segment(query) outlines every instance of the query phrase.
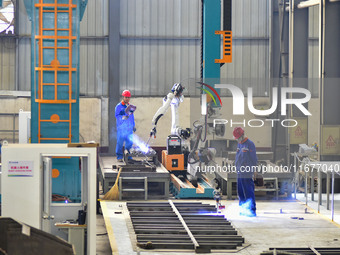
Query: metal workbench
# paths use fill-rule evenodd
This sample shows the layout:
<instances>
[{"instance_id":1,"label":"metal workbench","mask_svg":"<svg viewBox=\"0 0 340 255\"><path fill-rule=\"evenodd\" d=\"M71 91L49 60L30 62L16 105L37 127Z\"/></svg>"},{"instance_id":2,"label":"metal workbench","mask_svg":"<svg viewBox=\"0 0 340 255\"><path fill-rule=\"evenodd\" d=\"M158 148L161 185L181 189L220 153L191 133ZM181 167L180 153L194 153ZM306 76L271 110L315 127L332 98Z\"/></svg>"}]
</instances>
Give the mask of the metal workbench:
<instances>
[{"instance_id":1,"label":"metal workbench","mask_svg":"<svg viewBox=\"0 0 340 255\"><path fill-rule=\"evenodd\" d=\"M131 172L126 172L122 171L120 177L146 177L148 186L148 197L154 199L169 198L169 191L170 173L160 164L158 164L155 172L145 172L141 171ZM116 180L119 166L125 164L125 163L117 161L116 157L108 155L99 155L99 168L100 166L99 175L99 181L101 182L104 194L109 191L109 190L114 184ZM116 170L111 166L117 166Z\"/></svg>"},{"instance_id":2,"label":"metal workbench","mask_svg":"<svg viewBox=\"0 0 340 255\"><path fill-rule=\"evenodd\" d=\"M287 183L287 197L290 198L293 191L292 186L292 182L294 175L294 171L266 171L265 173L261 173L264 179L277 178L278 183ZM217 171L216 173L218 177L222 180L222 190L226 190L227 195L227 199L232 199L232 188L234 183L237 183L237 172L221 171ZM275 165L268 160L272 155L272 152L266 153L268 152L257 152L258 160L265 164L269 165L270 164ZM228 153L228 158L221 158L221 166L233 165L235 153ZM224 187L223 183L227 183L227 187Z\"/></svg>"}]
</instances>

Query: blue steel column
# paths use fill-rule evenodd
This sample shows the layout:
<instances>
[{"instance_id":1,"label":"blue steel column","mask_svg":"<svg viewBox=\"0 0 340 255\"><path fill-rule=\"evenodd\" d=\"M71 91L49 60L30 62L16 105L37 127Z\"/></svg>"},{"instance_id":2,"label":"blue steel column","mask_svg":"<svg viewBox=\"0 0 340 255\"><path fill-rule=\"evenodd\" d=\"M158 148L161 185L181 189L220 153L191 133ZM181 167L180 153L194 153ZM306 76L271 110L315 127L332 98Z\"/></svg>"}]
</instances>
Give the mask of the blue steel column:
<instances>
[{"instance_id":1,"label":"blue steel column","mask_svg":"<svg viewBox=\"0 0 340 255\"><path fill-rule=\"evenodd\" d=\"M76 37L72 45L72 68L78 68L72 74L72 99L77 100L72 105L72 142L79 142L79 45L80 23L86 7L87 0L74 0L71 2L77 6L72 12L72 36ZM81 195L81 174L79 170L79 158L75 157L68 158L52 158L52 168L59 170L61 176L52 179L52 193L62 195L70 198L75 202L79 202ZM39 58L38 43L35 37L39 32L38 28L41 21L39 18L39 13L35 5L40 0L24 0L27 14L32 23L31 54L31 113L31 135L33 143L38 141L38 104L35 100L37 99L36 85L38 81L38 74L35 69ZM64 104L47 104L44 114L44 120L52 113L60 112L65 113ZM51 123L45 126L43 130L44 134L52 134L52 136L59 132L64 132L65 126L57 126ZM58 18L58 24L63 28L68 28L69 24L68 19L61 15ZM49 3L68 4L69 0L44 0L43 3ZM69 55L62 52L58 52L58 60L62 64ZM41 17L46 24L52 24L54 18L48 15ZM58 95L65 95L66 91L63 88L58 91ZM63 76L59 78L59 72L57 83L63 83L59 79L69 80ZM47 53L44 57L44 60L51 58L51 54ZM45 76L50 80L54 78L49 74ZM47 88L43 95L45 96L49 90ZM48 143L58 142L52 140ZM60 45L57 41L57 46L66 46ZM45 46L49 46L47 41ZM70 128L66 127L67 131Z\"/></svg>"},{"instance_id":2,"label":"blue steel column","mask_svg":"<svg viewBox=\"0 0 340 255\"><path fill-rule=\"evenodd\" d=\"M78 69L72 73L72 98L76 100L76 102L72 104L72 128L71 132L72 136L72 142L79 142L79 36L80 22L83 16L87 4L87 0L73 0L72 3L78 6L72 13L72 22L73 36L77 37L73 43L72 52L72 67ZM35 101L37 96L37 88L38 76L35 70L39 58L38 45L35 35L38 34L39 18L39 14L37 9L34 5L40 1L36 0L32 1L30 0L25 0L24 3L26 7L28 16L32 23L32 29L31 50L32 54L31 71L31 110L32 114L31 125L31 138L32 143L38 142L38 103ZM51 137L58 137L58 135L63 133L69 129L67 125L47 123L45 126L40 129L45 136L50 137L48 134L52 134ZM57 104L44 105L44 110L45 118L51 114L59 111L65 114L65 107ZM63 18L57 19L59 24L68 26L68 20ZM58 54L58 60L61 62L67 54ZM49 18L43 17L44 22L50 23L54 21ZM68 0L58 1L58 3L63 3L67 4ZM45 3L54 3L54 1L42 1ZM56 142L58 141L49 140L44 142ZM66 92L61 90L60 95ZM48 56L47 53L44 58Z\"/></svg>"},{"instance_id":3,"label":"blue steel column","mask_svg":"<svg viewBox=\"0 0 340 255\"><path fill-rule=\"evenodd\" d=\"M221 39L219 35L215 35L215 31L221 30L221 0L203 0L203 73L202 71L203 82L213 86L214 84L219 83L220 79L220 63L215 63L215 59L220 59L220 43Z\"/></svg>"}]
</instances>

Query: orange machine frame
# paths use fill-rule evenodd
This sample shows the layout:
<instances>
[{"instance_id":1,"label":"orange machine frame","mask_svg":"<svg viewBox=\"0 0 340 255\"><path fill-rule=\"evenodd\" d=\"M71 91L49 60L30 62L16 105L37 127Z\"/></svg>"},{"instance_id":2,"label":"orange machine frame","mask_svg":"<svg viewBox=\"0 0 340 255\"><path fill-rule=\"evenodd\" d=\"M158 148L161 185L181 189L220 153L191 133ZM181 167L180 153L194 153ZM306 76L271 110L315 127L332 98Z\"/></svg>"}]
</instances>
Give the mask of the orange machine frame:
<instances>
[{"instance_id":1,"label":"orange machine frame","mask_svg":"<svg viewBox=\"0 0 340 255\"><path fill-rule=\"evenodd\" d=\"M232 61L232 31L215 31L215 35L216 34L222 35L223 39L222 40L223 42L222 59L215 59L215 63L231 63Z\"/></svg>"},{"instance_id":2,"label":"orange machine frame","mask_svg":"<svg viewBox=\"0 0 340 255\"><path fill-rule=\"evenodd\" d=\"M164 150L162 152L162 163L168 171L181 171L185 170L184 167L184 154L176 154L168 155L168 151ZM173 165L173 161L177 161L177 167L174 167Z\"/></svg>"}]
</instances>

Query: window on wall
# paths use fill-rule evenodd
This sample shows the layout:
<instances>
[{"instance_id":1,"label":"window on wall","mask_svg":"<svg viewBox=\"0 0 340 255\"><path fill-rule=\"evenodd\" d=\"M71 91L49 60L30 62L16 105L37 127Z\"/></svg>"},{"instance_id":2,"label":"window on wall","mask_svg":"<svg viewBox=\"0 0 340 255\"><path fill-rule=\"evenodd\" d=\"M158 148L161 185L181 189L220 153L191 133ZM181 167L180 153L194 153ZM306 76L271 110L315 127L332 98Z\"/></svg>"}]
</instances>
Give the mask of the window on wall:
<instances>
[{"instance_id":1,"label":"window on wall","mask_svg":"<svg viewBox=\"0 0 340 255\"><path fill-rule=\"evenodd\" d=\"M13 35L14 33L15 10L15 5L14 5L16 0L0 0L0 36L9 35Z\"/></svg>"}]
</instances>

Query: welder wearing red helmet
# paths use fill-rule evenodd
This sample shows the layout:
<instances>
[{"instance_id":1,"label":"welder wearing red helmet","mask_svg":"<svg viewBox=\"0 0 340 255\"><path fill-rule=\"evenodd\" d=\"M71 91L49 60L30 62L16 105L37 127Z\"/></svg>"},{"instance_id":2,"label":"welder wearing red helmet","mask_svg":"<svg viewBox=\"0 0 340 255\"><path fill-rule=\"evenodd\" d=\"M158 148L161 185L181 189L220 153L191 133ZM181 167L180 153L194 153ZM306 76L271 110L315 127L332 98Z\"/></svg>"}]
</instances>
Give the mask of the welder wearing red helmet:
<instances>
[{"instance_id":1,"label":"welder wearing red helmet","mask_svg":"<svg viewBox=\"0 0 340 255\"><path fill-rule=\"evenodd\" d=\"M133 133L136 129L135 126L134 115L133 113L136 108L135 106L130 105L131 92L129 90L125 90L121 93L123 98L121 102L117 104L115 108L115 112L117 131L117 137L116 154L118 162L123 162L123 146L125 141L125 149L130 150L133 144Z\"/></svg>"},{"instance_id":2,"label":"welder wearing red helmet","mask_svg":"<svg viewBox=\"0 0 340 255\"><path fill-rule=\"evenodd\" d=\"M240 210L240 214L243 215L252 217L256 216L256 210L255 195L254 191L255 187L253 177L254 172L256 171L257 163L256 149L254 143L249 139L245 135L244 129L240 127L236 127L233 132L233 136L238 142L237 150L235 160L235 164L237 172L237 188L239 200Z\"/></svg>"}]
</instances>

